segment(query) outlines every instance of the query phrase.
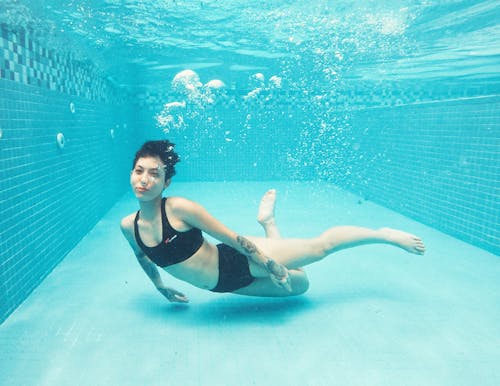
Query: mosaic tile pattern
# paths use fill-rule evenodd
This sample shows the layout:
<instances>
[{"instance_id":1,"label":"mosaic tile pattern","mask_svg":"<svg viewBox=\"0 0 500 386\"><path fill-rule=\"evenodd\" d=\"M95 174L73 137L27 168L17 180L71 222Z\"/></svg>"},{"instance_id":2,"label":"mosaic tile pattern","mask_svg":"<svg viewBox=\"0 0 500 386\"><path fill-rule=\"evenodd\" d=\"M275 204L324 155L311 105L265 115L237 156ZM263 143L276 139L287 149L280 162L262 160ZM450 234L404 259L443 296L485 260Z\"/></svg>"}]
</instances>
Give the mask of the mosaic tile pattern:
<instances>
[{"instance_id":1,"label":"mosaic tile pattern","mask_svg":"<svg viewBox=\"0 0 500 386\"><path fill-rule=\"evenodd\" d=\"M337 109L350 111L376 107L395 107L427 102L473 98L479 96L497 95L500 85L500 79L486 79L481 82L473 82L473 86L460 82L443 82L428 80L410 81L412 80L370 82L362 81L348 82L350 86L335 90L328 89L322 90L315 90L314 94L333 101ZM220 99L220 104L228 106L241 103L252 104L272 107L281 106L295 106L311 102L311 94L302 90L285 88L272 90L271 102L267 99L268 93L250 100L245 100L245 97L252 89L227 88L225 92L226 96ZM136 94L134 103L138 108L158 112L165 103L183 100L184 96L170 92L159 92L149 91Z\"/></svg>"},{"instance_id":2,"label":"mosaic tile pattern","mask_svg":"<svg viewBox=\"0 0 500 386\"><path fill-rule=\"evenodd\" d=\"M67 94L94 100L113 102L120 97L119 91L113 88L97 70L90 64L75 60L71 54L61 54L52 49L45 47L34 39L25 30L13 31L3 24L0 27L1 34L0 41L0 78L35 86Z\"/></svg>"}]
</instances>

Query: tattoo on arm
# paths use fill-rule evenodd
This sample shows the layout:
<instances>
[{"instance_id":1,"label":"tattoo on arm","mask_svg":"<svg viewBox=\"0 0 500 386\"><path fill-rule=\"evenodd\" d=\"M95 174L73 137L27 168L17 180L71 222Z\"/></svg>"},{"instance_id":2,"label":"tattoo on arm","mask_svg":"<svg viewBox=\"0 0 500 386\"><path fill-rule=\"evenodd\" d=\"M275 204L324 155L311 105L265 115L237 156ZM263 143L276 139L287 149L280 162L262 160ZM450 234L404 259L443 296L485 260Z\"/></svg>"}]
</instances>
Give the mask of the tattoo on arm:
<instances>
[{"instance_id":1,"label":"tattoo on arm","mask_svg":"<svg viewBox=\"0 0 500 386\"><path fill-rule=\"evenodd\" d=\"M243 248L245 252L250 258L259 263L263 265L268 272L279 277L285 276L286 272L285 268L281 265L277 263L272 259L262 254L258 249L254 243L247 239L241 236L237 236L237 241L239 245ZM257 259L261 259L260 261Z\"/></svg>"},{"instance_id":2,"label":"tattoo on arm","mask_svg":"<svg viewBox=\"0 0 500 386\"><path fill-rule=\"evenodd\" d=\"M286 269L281 265L277 263L273 260L271 259L270 258L266 264L268 271L276 276L280 277L280 278L285 276L286 274Z\"/></svg>"},{"instance_id":3,"label":"tattoo on arm","mask_svg":"<svg viewBox=\"0 0 500 386\"><path fill-rule=\"evenodd\" d=\"M256 262L261 264L268 272L281 280L287 276L287 269L282 265L277 263L277 262L261 253L253 242L243 237L238 235L236 239L238 243L243 249L248 256L250 258Z\"/></svg>"},{"instance_id":4,"label":"tattoo on arm","mask_svg":"<svg viewBox=\"0 0 500 386\"><path fill-rule=\"evenodd\" d=\"M141 257L137 256L137 258L141 266L147 275L153 282L156 286L157 285L161 283L161 277L155 265L148 261L147 261L145 257Z\"/></svg>"},{"instance_id":5,"label":"tattoo on arm","mask_svg":"<svg viewBox=\"0 0 500 386\"><path fill-rule=\"evenodd\" d=\"M238 235L237 237L237 241L239 245L243 248L246 253L250 255L258 254L258 250L254 243L243 237Z\"/></svg>"},{"instance_id":6,"label":"tattoo on arm","mask_svg":"<svg viewBox=\"0 0 500 386\"><path fill-rule=\"evenodd\" d=\"M145 270L148 276L152 278L158 278L158 272L156 268L150 264L146 264L148 265L145 268Z\"/></svg>"}]
</instances>

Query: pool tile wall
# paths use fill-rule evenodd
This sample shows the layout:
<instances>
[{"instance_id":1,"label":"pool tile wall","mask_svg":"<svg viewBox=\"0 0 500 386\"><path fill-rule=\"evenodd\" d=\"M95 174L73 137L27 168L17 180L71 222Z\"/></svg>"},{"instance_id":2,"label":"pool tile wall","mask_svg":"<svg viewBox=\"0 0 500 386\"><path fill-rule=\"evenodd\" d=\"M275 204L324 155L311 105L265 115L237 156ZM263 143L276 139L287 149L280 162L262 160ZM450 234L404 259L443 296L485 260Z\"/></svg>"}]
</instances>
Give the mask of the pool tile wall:
<instances>
[{"instance_id":1,"label":"pool tile wall","mask_svg":"<svg viewBox=\"0 0 500 386\"><path fill-rule=\"evenodd\" d=\"M269 102L258 108L240 103L221 106L218 115L224 125L214 128L207 128L206 118L193 129L172 130L166 135L177 144L183 160L179 166L178 180L262 180L285 179L303 180L319 178L329 180L364 197L494 253L500 254L500 97L494 94L499 82L492 79L472 86L438 82L422 84L374 84L360 85L348 95L333 96L334 113L326 115L307 115L302 106L311 109L311 105L292 92L280 94L279 104ZM149 105L142 105L144 127L150 127L149 136L165 137L153 118L161 109L161 102L176 101L175 96L166 94L156 98L150 96ZM230 90L229 99L241 100L247 91ZM252 115L251 127L245 129L247 113ZM255 117L264 117L264 122L257 122Z\"/></svg>"},{"instance_id":2,"label":"pool tile wall","mask_svg":"<svg viewBox=\"0 0 500 386\"><path fill-rule=\"evenodd\" d=\"M185 96L180 96L174 93L147 94L138 94L134 100L137 124L144 132L147 138L167 138L175 143L182 160L177 166L175 181L250 181L298 179L309 180L317 177L308 171L304 172L302 164L298 166L290 161L290 155L306 158L311 163L311 154L302 154L300 133L304 129L300 122L308 119L308 115L295 105L302 102L297 96L297 92L276 93L272 98L261 98L252 102L244 99L249 90L227 89L224 98L217 99L215 103L199 105L187 102L185 108L171 114L176 117L180 116L185 124L180 127L160 126L156 118L161 111L165 103L185 101ZM307 106L305 102L300 106Z\"/></svg>"},{"instance_id":3,"label":"pool tile wall","mask_svg":"<svg viewBox=\"0 0 500 386\"><path fill-rule=\"evenodd\" d=\"M107 83L91 65L77 61L69 55L61 55L33 39L23 30L12 30L2 24L0 40L0 277L0 322L4 320L31 292L80 240L124 192L127 187L127 177L123 165L136 145L129 142L133 128L130 123L126 107L127 97L122 91ZM55 142L57 133L64 133L64 146L61 150Z\"/></svg>"},{"instance_id":4,"label":"pool tile wall","mask_svg":"<svg viewBox=\"0 0 500 386\"><path fill-rule=\"evenodd\" d=\"M381 204L472 244L479 246L496 254L500 254L500 96L484 96L404 105L388 108L384 107L364 109L353 112L351 120L353 141L356 154L353 159L352 176L344 185L363 197Z\"/></svg>"},{"instance_id":5,"label":"pool tile wall","mask_svg":"<svg viewBox=\"0 0 500 386\"><path fill-rule=\"evenodd\" d=\"M250 90L229 90L228 104L206 109L193 127L197 131L180 130L163 133L154 120L165 102L177 101L177 96L168 94L135 95L132 99L100 74L94 66L41 43L22 30L14 31L1 24L0 36L0 321L4 319L36 286L92 226L127 187L123 164L129 165L139 138L162 138L166 135L176 143L183 159L176 180L220 180L327 179L372 200L492 252L499 254L499 149L499 97L487 96L496 92L499 83L485 81L474 87L453 84L443 88L419 82L403 91L398 85L368 83L330 96L326 90L324 100L330 100L336 112L316 121L304 114L311 106L299 90L281 90L269 101L241 102ZM338 137L337 127L329 127L336 114L340 117L338 125L345 132L340 142L329 141L328 132ZM56 135L63 132L67 141L63 150L56 147ZM315 130L324 123L328 130L320 137ZM343 146L335 163L327 158ZM223 126L209 125L220 120Z\"/></svg>"}]
</instances>

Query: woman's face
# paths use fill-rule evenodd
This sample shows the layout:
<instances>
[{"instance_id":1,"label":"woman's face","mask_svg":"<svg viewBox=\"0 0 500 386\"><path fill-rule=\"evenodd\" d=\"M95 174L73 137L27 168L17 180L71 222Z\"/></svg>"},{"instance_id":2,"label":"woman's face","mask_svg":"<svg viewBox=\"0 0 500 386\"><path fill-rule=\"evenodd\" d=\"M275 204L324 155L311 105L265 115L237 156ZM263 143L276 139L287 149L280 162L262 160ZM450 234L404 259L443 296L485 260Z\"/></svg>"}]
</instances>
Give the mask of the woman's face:
<instances>
[{"instance_id":1,"label":"woman's face","mask_svg":"<svg viewBox=\"0 0 500 386\"><path fill-rule=\"evenodd\" d=\"M135 195L138 199L149 200L161 195L164 189L169 184L165 182L165 167L162 161L157 157L143 157L138 159L131 173L130 182Z\"/></svg>"}]
</instances>

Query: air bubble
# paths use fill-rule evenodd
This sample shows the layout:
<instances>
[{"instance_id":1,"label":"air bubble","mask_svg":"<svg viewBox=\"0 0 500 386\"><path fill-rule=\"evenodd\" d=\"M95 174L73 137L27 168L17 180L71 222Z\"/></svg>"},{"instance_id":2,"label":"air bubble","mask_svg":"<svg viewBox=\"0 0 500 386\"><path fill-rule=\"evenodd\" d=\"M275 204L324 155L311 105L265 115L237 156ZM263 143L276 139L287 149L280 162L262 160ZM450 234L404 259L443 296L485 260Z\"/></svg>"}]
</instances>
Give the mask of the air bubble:
<instances>
[{"instance_id":1,"label":"air bubble","mask_svg":"<svg viewBox=\"0 0 500 386\"><path fill-rule=\"evenodd\" d=\"M269 79L269 84L275 88L281 88L282 86L282 78L278 76L274 75Z\"/></svg>"}]
</instances>

